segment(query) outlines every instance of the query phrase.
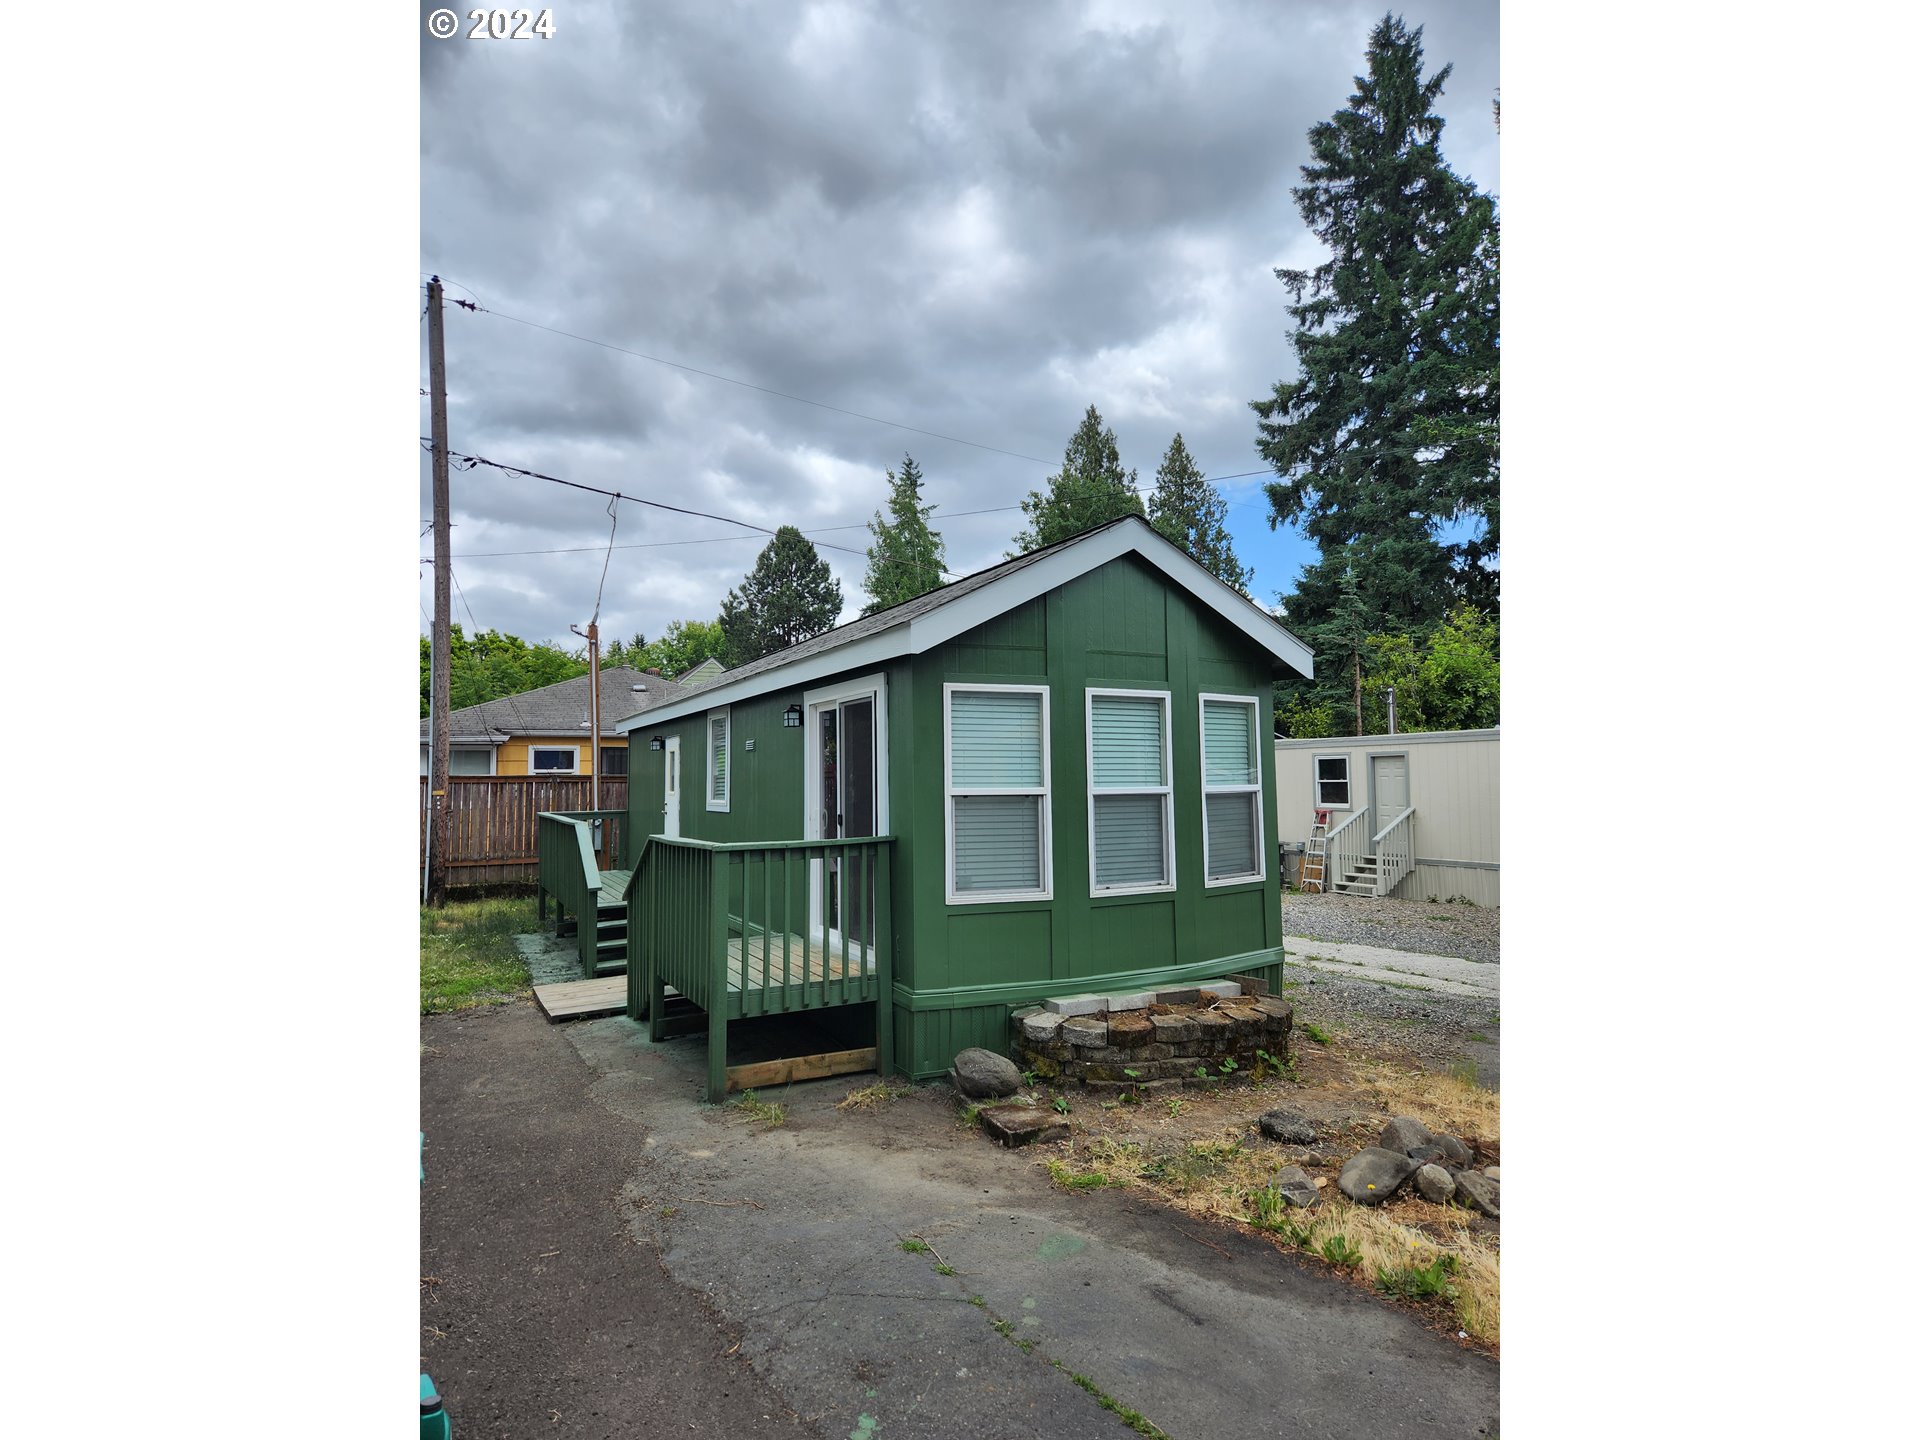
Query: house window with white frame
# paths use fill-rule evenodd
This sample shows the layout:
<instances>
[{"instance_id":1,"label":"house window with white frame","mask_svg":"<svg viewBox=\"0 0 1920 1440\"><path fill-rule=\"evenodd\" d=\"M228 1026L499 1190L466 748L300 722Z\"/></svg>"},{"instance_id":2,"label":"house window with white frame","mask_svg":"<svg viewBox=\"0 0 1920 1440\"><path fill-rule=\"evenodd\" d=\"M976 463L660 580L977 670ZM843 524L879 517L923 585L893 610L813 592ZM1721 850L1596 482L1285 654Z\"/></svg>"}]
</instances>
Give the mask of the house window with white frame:
<instances>
[{"instance_id":1,"label":"house window with white frame","mask_svg":"<svg viewBox=\"0 0 1920 1440\"><path fill-rule=\"evenodd\" d=\"M1095 895L1169 889L1173 885L1171 760L1168 692L1088 690L1087 706L1091 894Z\"/></svg>"},{"instance_id":2,"label":"house window with white frame","mask_svg":"<svg viewBox=\"0 0 1920 1440\"><path fill-rule=\"evenodd\" d=\"M1260 799L1259 702L1250 696L1201 696L1201 713L1205 866L1207 885L1254 881L1264 879L1264 851Z\"/></svg>"},{"instance_id":3,"label":"house window with white frame","mask_svg":"<svg viewBox=\"0 0 1920 1440\"><path fill-rule=\"evenodd\" d=\"M529 772L534 775L565 775L578 773L578 746L534 746L529 749Z\"/></svg>"},{"instance_id":4,"label":"house window with white frame","mask_svg":"<svg viewBox=\"0 0 1920 1440\"><path fill-rule=\"evenodd\" d=\"M1316 808L1349 808L1350 802L1349 756L1344 755L1317 755L1313 757Z\"/></svg>"},{"instance_id":5,"label":"house window with white frame","mask_svg":"<svg viewBox=\"0 0 1920 1440\"><path fill-rule=\"evenodd\" d=\"M707 722L708 780L706 807L709 811L730 811L730 710L722 709L709 714Z\"/></svg>"},{"instance_id":6,"label":"house window with white frame","mask_svg":"<svg viewBox=\"0 0 1920 1440\"><path fill-rule=\"evenodd\" d=\"M1050 898L1050 754L1048 738L1048 691L1043 687L1003 685L945 686L946 711L948 895L952 902Z\"/></svg>"}]
</instances>

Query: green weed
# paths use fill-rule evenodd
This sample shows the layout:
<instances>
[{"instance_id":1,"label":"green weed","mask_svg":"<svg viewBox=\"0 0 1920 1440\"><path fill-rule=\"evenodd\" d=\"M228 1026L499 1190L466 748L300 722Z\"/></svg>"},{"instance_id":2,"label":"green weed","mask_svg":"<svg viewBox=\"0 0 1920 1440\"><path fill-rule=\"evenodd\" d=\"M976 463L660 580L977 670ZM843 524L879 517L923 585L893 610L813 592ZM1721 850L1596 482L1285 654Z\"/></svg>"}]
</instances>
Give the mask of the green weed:
<instances>
[{"instance_id":1,"label":"green weed","mask_svg":"<svg viewBox=\"0 0 1920 1440\"><path fill-rule=\"evenodd\" d=\"M1345 1235L1335 1234L1322 1242L1319 1248L1323 1258L1335 1265L1347 1267L1359 1264L1362 1258L1362 1251L1350 1242Z\"/></svg>"},{"instance_id":2,"label":"green weed","mask_svg":"<svg viewBox=\"0 0 1920 1440\"><path fill-rule=\"evenodd\" d=\"M762 1101L751 1088L742 1092L728 1105L741 1111L741 1118L747 1123L760 1125L769 1130L785 1125L788 1119L786 1105Z\"/></svg>"},{"instance_id":3,"label":"green weed","mask_svg":"<svg viewBox=\"0 0 1920 1440\"><path fill-rule=\"evenodd\" d=\"M1311 1021L1301 1023L1300 1029L1307 1038L1322 1046L1328 1046L1331 1042L1331 1038L1326 1031Z\"/></svg>"},{"instance_id":4,"label":"green weed","mask_svg":"<svg viewBox=\"0 0 1920 1440\"><path fill-rule=\"evenodd\" d=\"M932 1248L923 1241L910 1238L900 1241L899 1248L904 1252L916 1254L928 1253Z\"/></svg>"},{"instance_id":5,"label":"green weed","mask_svg":"<svg viewBox=\"0 0 1920 1440\"><path fill-rule=\"evenodd\" d=\"M1410 1299L1434 1298L1452 1300L1458 1293L1451 1280L1459 1268L1456 1256L1444 1253L1427 1265L1421 1266L1410 1263L1378 1269L1375 1276L1376 1288L1387 1294Z\"/></svg>"}]
</instances>

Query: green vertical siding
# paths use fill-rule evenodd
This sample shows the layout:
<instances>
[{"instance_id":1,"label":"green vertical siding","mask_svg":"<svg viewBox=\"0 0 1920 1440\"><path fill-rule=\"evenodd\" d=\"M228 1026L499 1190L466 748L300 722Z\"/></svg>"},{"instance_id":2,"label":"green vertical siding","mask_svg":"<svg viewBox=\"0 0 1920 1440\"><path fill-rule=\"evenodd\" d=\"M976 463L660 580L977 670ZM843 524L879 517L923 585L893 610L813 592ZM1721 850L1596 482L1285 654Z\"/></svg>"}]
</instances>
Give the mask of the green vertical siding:
<instances>
[{"instance_id":1,"label":"green vertical siding","mask_svg":"<svg viewBox=\"0 0 1920 1440\"><path fill-rule=\"evenodd\" d=\"M896 828L914 874L900 918L903 960L896 975L899 1066L920 1078L943 1072L956 1050L972 1044L1005 1051L1009 1011L1047 996L1100 986L1123 989L1127 976L1146 986L1237 956L1241 967L1279 984L1280 888L1270 756L1264 754L1261 798L1266 881L1210 888L1205 885L1199 715L1202 692L1256 697L1261 736L1271 735L1272 657L1144 563L1128 555L914 659L908 694L912 752L925 758L896 789ZM954 906L946 900L943 687L948 683L1047 684L1050 691L1052 899ZM1131 896L1091 896L1085 691L1092 686L1170 691L1176 890ZM900 794L910 788L913 799L911 828L901 823Z\"/></svg>"}]
</instances>

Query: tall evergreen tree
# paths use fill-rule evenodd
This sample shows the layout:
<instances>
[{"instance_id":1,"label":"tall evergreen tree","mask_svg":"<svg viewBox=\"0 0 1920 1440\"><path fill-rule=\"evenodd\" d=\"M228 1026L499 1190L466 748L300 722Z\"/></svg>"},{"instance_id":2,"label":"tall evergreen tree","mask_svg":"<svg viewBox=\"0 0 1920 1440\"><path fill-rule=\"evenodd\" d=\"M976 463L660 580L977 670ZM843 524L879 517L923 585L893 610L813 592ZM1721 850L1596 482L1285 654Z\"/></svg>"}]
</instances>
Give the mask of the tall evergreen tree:
<instances>
[{"instance_id":1,"label":"tall evergreen tree","mask_svg":"<svg viewBox=\"0 0 1920 1440\"><path fill-rule=\"evenodd\" d=\"M1271 398L1255 401L1262 453L1279 477L1267 485L1272 523L1297 520L1322 553L1284 602L1288 624L1314 644L1339 603L1340 579L1350 565L1359 595L1388 631L1428 631L1460 597L1497 607L1498 495L1498 223L1492 200L1445 166L1437 145L1444 123L1432 109L1452 66L1423 79L1421 33L1390 14L1371 32L1366 74L1344 110L1309 131L1312 158L1294 195L1302 216L1332 256L1317 268L1275 271L1290 292L1299 380L1275 384ZM1449 546L1436 536L1442 522L1464 516L1481 522L1475 538Z\"/></svg>"},{"instance_id":2,"label":"tall evergreen tree","mask_svg":"<svg viewBox=\"0 0 1920 1440\"><path fill-rule=\"evenodd\" d=\"M835 625L843 602L841 587L814 547L794 526L781 526L739 588L726 594L719 618L727 649L722 661L732 669L809 638Z\"/></svg>"},{"instance_id":3,"label":"tall evergreen tree","mask_svg":"<svg viewBox=\"0 0 1920 1440\"><path fill-rule=\"evenodd\" d=\"M1061 470L1049 478L1046 491L1033 490L1021 504L1030 524L1014 540L1014 556L1066 539L1125 514L1144 515L1144 506L1135 491L1137 471L1122 471L1113 430L1103 429L1096 407L1089 405L1085 417L1066 447Z\"/></svg>"},{"instance_id":4,"label":"tall evergreen tree","mask_svg":"<svg viewBox=\"0 0 1920 1440\"><path fill-rule=\"evenodd\" d=\"M1228 506L1216 487L1209 483L1192 458L1180 433L1176 433L1156 472L1155 487L1148 501L1148 515L1154 529L1191 555L1220 580L1248 595L1254 572L1239 563L1224 524Z\"/></svg>"},{"instance_id":5,"label":"tall evergreen tree","mask_svg":"<svg viewBox=\"0 0 1920 1440\"><path fill-rule=\"evenodd\" d=\"M941 584L947 550L943 538L927 523L935 506L921 503L921 488L924 482L920 470L909 453L897 475L888 469L889 493L887 507L893 519L887 520L877 511L868 528L873 537L864 587L872 599L861 613L870 614L932 590Z\"/></svg>"}]
</instances>

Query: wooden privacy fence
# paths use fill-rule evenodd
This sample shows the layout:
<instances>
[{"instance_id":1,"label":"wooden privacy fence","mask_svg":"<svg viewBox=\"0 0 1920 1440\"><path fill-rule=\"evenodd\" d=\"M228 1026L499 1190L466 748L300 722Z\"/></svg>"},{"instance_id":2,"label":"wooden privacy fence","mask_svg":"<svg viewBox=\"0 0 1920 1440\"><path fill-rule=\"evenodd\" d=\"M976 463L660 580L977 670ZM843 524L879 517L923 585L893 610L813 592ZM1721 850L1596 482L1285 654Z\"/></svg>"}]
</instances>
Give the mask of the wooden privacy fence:
<instances>
[{"instance_id":1,"label":"wooden privacy fence","mask_svg":"<svg viewBox=\"0 0 1920 1440\"><path fill-rule=\"evenodd\" d=\"M537 816L542 812L583 812L592 809L592 777L450 776L447 818L449 830L449 885L455 887L538 880ZM601 868L617 867L627 798L627 778L602 776L600 782L601 810L624 812L602 826ZM421 830L419 864L425 868L427 778L420 781Z\"/></svg>"}]
</instances>

